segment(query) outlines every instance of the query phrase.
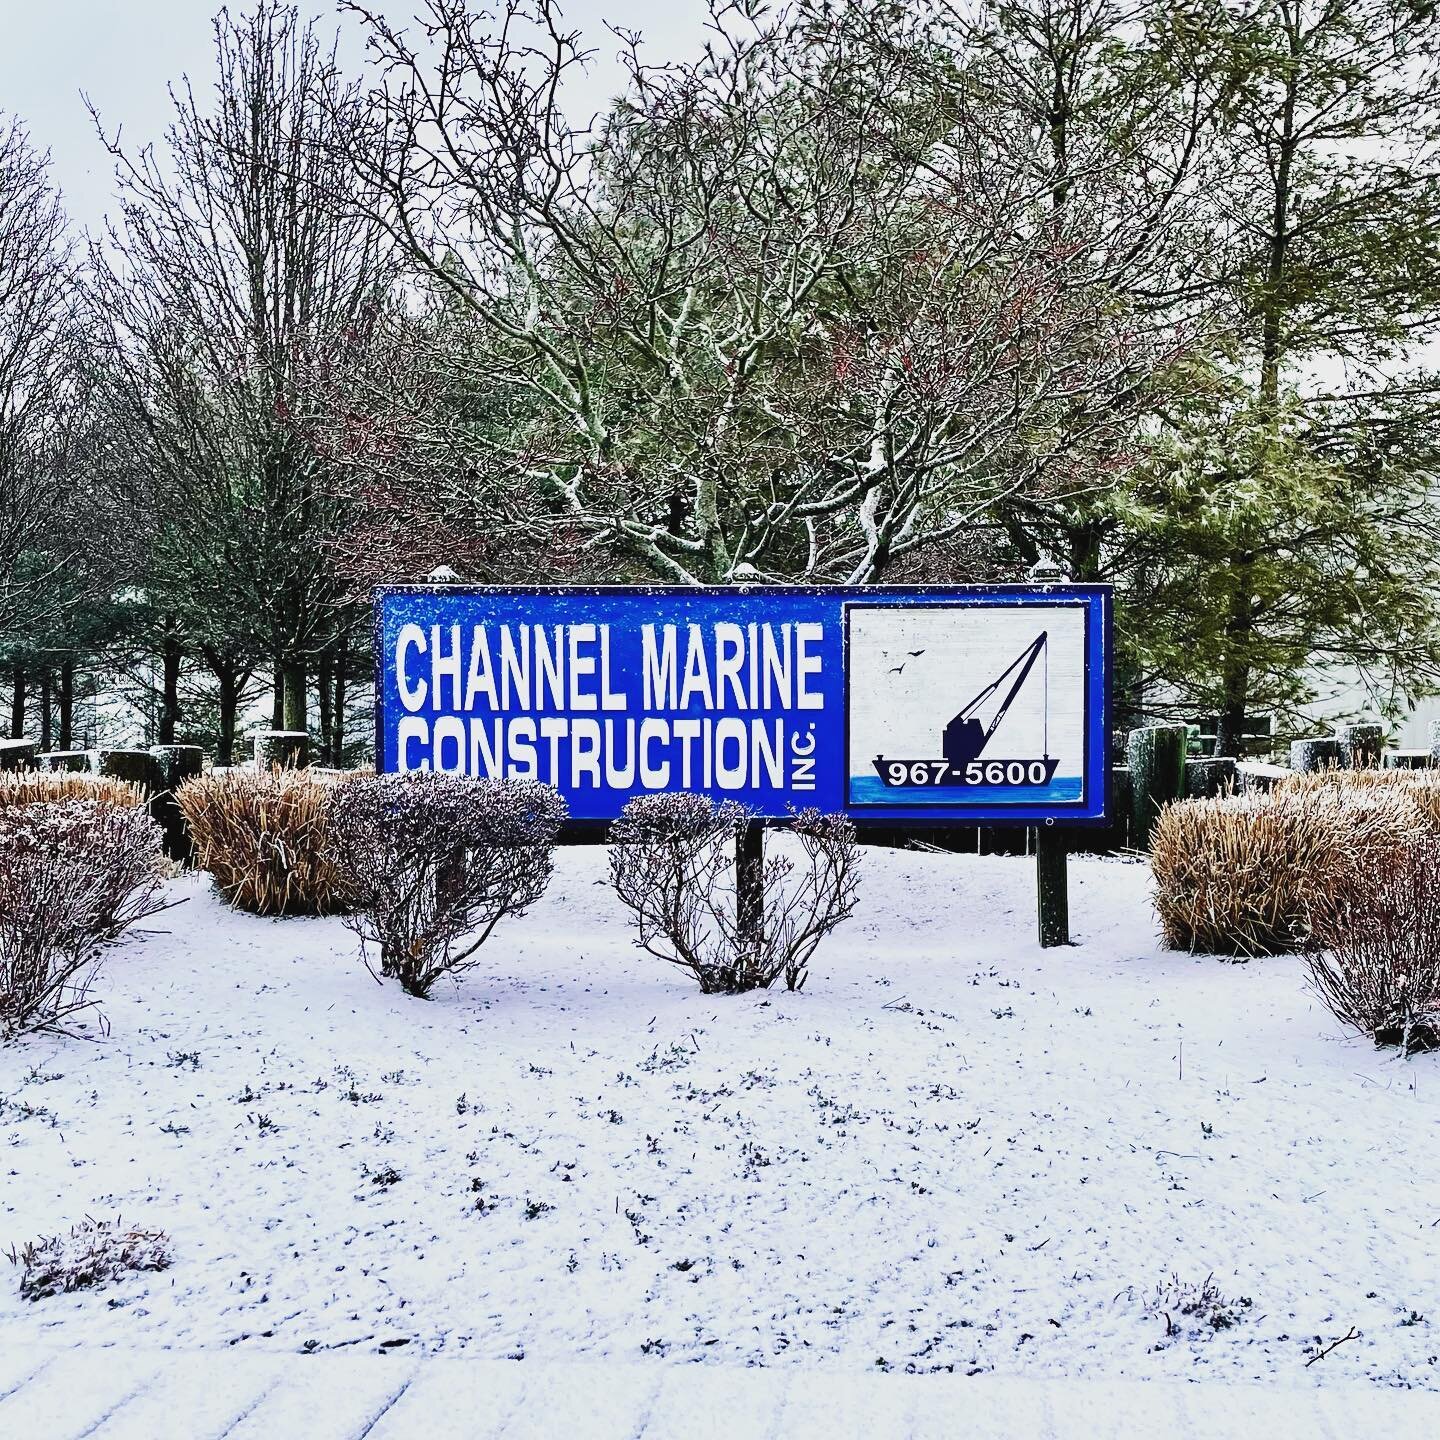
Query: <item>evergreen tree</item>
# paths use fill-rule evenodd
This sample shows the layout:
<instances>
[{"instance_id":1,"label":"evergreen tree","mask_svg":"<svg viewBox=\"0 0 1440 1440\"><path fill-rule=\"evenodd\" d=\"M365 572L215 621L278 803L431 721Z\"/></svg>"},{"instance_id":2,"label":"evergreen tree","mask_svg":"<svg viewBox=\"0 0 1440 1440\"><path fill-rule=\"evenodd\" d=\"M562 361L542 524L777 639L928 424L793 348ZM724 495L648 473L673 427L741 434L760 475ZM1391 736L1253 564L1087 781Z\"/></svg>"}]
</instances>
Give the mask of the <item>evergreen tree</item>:
<instances>
[{"instance_id":1,"label":"evergreen tree","mask_svg":"<svg viewBox=\"0 0 1440 1440\"><path fill-rule=\"evenodd\" d=\"M1391 707L1440 681L1433 494L1440 429L1440 379L1421 362L1440 322L1440 16L1405 0L1259 0L1224 12L1214 32L1216 63L1227 72L1226 105L1218 141L1230 178L1219 194L1215 249L1228 259L1221 282L1235 320L1231 345L1216 357L1217 382L1197 392L1204 398L1169 415L1156 459L1150 551L1160 540L1162 593L1191 596L1170 635L1149 635L1140 646L1182 692L1212 703L1219 715L1218 753L1238 754L1247 715L1256 707L1305 699L1304 667L1330 663L1369 667L1377 703ZM1142 574L1132 593L1136 606L1154 602Z\"/></svg>"}]
</instances>

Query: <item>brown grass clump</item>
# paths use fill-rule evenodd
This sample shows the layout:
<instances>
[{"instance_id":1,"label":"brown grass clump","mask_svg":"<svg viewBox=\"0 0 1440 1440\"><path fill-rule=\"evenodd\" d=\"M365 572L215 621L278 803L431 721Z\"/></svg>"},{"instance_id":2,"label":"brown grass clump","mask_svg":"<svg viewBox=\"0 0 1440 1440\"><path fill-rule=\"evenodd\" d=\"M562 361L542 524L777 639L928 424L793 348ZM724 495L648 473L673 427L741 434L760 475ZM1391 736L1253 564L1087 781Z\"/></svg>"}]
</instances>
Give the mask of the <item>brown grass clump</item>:
<instances>
[{"instance_id":1,"label":"brown grass clump","mask_svg":"<svg viewBox=\"0 0 1440 1440\"><path fill-rule=\"evenodd\" d=\"M344 882L328 854L328 814L334 783L311 778L305 771L276 769L268 773L234 770L193 778L182 784L175 797L194 838L197 865L211 874L224 898L236 907L262 915L328 914L344 908Z\"/></svg>"},{"instance_id":2,"label":"brown grass clump","mask_svg":"<svg viewBox=\"0 0 1440 1440\"><path fill-rule=\"evenodd\" d=\"M87 1219L65 1235L47 1236L3 1251L7 1259L20 1269L20 1296L32 1301L60 1294L102 1287L122 1280L132 1273L164 1271L172 1262L172 1244L166 1232L126 1226L117 1221Z\"/></svg>"},{"instance_id":3,"label":"brown grass clump","mask_svg":"<svg viewBox=\"0 0 1440 1440\"><path fill-rule=\"evenodd\" d=\"M1396 863L1406 850L1433 832L1405 788L1391 785L1349 787L1323 784L1290 785L1266 795L1179 802L1166 807L1157 823L1152 849L1155 903L1166 945L1172 948L1246 958L1297 950L1305 942L1311 917L1327 894L1350 879Z\"/></svg>"},{"instance_id":4,"label":"brown grass clump","mask_svg":"<svg viewBox=\"0 0 1440 1440\"><path fill-rule=\"evenodd\" d=\"M1338 791L1355 796L1399 794L1413 802L1430 825L1440 832L1440 770L1336 770L1287 776L1276 782L1275 791L1280 794L1309 795L1324 791Z\"/></svg>"},{"instance_id":5,"label":"brown grass clump","mask_svg":"<svg viewBox=\"0 0 1440 1440\"><path fill-rule=\"evenodd\" d=\"M140 787L130 782L81 772L27 771L0 771L0 807L83 800L119 808L133 808L145 804L145 795Z\"/></svg>"}]
</instances>

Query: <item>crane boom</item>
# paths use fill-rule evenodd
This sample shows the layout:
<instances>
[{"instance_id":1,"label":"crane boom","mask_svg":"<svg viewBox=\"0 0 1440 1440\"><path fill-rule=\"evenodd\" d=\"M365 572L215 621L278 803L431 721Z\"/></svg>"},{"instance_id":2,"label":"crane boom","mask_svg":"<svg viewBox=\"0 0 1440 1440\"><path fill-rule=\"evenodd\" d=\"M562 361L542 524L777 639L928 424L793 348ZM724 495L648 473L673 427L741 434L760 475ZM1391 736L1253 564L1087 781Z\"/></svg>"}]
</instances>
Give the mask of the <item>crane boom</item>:
<instances>
[{"instance_id":1,"label":"crane boom","mask_svg":"<svg viewBox=\"0 0 1440 1440\"><path fill-rule=\"evenodd\" d=\"M1048 644L1048 631L1041 631L1034 641L998 676L978 693L951 721L952 725L969 719L975 709L996 692L1010 674L1018 670L1019 672L984 733L987 742L1003 719L1039 656Z\"/></svg>"}]
</instances>

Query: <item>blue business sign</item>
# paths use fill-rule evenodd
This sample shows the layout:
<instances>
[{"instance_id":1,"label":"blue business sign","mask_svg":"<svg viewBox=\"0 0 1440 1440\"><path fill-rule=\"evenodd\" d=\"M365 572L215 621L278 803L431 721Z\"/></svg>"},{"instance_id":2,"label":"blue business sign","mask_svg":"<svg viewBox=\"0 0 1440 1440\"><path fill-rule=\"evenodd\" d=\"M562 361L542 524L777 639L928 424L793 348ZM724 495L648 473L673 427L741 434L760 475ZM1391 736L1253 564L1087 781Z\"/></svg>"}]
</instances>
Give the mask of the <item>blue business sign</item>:
<instances>
[{"instance_id":1,"label":"blue business sign","mask_svg":"<svg viewBox=\"0 0 1440 1440\"><path fill-rule=\"evenodd\" d=\"M382 771L427 770L540 779L557 785L577 819L611 819L637 793L688 789L738 801L764 817L782 817L805 805L875 820L1095 823L1106 816L1111 599L1108 586L798 588L531 588L395 587L377 591L377 753Z\"/></svg>"}]
</instances>

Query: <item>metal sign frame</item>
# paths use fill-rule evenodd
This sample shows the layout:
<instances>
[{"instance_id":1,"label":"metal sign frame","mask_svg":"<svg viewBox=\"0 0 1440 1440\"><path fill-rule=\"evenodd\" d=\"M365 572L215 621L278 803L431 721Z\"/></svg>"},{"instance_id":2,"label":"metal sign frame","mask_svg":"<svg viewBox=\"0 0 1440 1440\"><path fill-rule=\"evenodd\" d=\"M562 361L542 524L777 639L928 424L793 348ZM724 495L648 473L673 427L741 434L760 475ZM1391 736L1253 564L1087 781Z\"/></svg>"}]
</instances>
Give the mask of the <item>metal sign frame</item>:
<instances>
[{"instance_id":1,"label":"metal sign frame","mask_svg":"<svg viewBox=\"0 0 1440 1440\"><path fill-rule=\"evenodd\" d=\"M839 795L795 796L796 809L810 802L860 821L921 826L980 824L988 826L1099 826L1109 823L1111 813L1108 758L1113 664L1112 590L1110 586L1038 583L1016 585L827 587L750 585L721 587L416 584L378 587L374 592L376 770L387 768L387 699L398 700L398 684L387 643L387 625L407 599L419 598L516 602L510 613L518 624L527 619L519 608L525 601L594 600L599 613L607 600L641 598L655 601L654 623L667 623L667 604L762 598L776 602L776 623L783 622L785 598L833 601L840 633L839 715L817 712L839 728ZM1083 618L1083 754L1080 799L1032 803L939 801L887 803L891 787L909 797L931 782L927 778L918 786L881 779L887 787L882 801L853 800L857 777L851 773L851 692L852 630L856 617L865 610L1016 611L1040 607L1077 611ZM596 814L576 813L576 819L605 820L618 811L621 799ZM784 813L760 810L763 819L784 820ZM619 796L619 791L601 790L596 795ZM878 754L872 763L878 771L884 757ZM944 774L958 780L959 767ZM942 765L938 759L914 764Z\"/></svg>"}]
</instances>

